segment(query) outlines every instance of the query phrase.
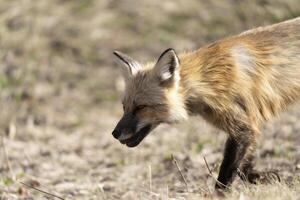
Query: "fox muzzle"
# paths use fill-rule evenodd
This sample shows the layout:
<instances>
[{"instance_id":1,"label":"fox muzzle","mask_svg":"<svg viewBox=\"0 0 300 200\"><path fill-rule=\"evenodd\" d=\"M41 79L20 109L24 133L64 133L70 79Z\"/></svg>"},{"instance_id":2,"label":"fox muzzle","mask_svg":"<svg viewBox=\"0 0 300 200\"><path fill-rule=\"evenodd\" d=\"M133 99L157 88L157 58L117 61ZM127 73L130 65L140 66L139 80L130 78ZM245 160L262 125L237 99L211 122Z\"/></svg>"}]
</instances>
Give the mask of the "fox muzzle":
<instances>
[{"instance_id":1,"label":"fox muzzle","mask_svg":"<svg viewBox=\"0 0 300 200\"><path fill-rule=\"evenodd\" d=\"M124 114L120 121L118 123L116 127L112 133L112 134L115 138L120 140L125 139L128 137L129 137L135 133L137 127L138 121L136 118L136 117L129 113L130 114Z\"/></svg>"},{"instance_id":2,"label":"fox muzzle","mask_svg":"<svg viewBox=\"0 0 300 200\"><path fill-rule=\"evenodd\" d=\"M139 120L132 114L124 114L120 121L118 123L116 127L113 131L112 133L113 137L119 140L122 144L126 144L129 147L134 147L138 145L148 134L151 130L152 129L152 125L150 124L146 124L139 128L138 129Z\"/></svg>"}]
</instances>

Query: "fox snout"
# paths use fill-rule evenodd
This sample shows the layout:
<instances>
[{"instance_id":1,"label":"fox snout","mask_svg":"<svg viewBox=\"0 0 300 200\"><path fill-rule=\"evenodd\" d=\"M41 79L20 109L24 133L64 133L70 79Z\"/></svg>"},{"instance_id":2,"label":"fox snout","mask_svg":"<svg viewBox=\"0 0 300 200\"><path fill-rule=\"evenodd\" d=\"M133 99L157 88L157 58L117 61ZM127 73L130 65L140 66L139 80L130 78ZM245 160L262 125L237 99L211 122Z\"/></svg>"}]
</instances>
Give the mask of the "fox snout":
<instances>
[{"instance_id":1,"label":"fox snout","mask_svg":"<svg viewBox=\"0 0 300 200\"><path fill-rule=\"evenodd\" d=\"M135 131L137 126L138 120L131 114L124 114L120 121L119 121L112 134L116 139L120 140L124 140L131 136Z\"/></svg>"},{"instance_id":2,"label":"fox snout","mask_svg":"<svg viewBox=\"0 0 300 200\"><path fill-rule=\"evenodd\" d=\"M143 124L141 125L135 116L131 114L124 114L123 116L115 128L112 133L113 137L117 139L123 144L124 144L129 147L134 147L138 145L148 134L152 128L152 124Z\"/></svg>"}]
</instances>

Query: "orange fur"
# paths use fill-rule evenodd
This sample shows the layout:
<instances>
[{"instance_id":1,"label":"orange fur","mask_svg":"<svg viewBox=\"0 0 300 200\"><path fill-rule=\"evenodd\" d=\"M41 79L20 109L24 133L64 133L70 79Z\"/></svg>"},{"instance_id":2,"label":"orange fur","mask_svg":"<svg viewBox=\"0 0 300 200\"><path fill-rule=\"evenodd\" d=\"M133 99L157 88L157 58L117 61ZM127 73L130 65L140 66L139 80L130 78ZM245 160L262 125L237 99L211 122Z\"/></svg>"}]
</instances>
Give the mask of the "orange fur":
<instances>
[{"instance_id":1,"label":"orange fur","mask_svg":"<svg viewBox=\"0 0 300 200\"><path fill-rule=\"evenodd\" d=\"M197 104L199 99L208 105L222 112L228 110L235 110L242 113L248 118L256 129L260 126L263 121L271 118L300 96L300 17L293 20L262 28L247 31L239 35L225 39L199 49L197 51L179 56L181 61L181 86L186 100Z\"/></svg>"}]
</instances>

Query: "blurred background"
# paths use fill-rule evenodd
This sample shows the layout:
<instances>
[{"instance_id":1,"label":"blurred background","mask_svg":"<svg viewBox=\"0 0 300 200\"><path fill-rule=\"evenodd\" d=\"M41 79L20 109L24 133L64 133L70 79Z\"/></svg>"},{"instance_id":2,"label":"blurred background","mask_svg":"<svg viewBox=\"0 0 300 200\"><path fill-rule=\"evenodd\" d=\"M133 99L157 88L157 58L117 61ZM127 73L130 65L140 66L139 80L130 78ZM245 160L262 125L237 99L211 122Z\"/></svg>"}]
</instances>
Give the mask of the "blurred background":
<instances>
[{"instance_id":1,"label":"blurred background","mask_svg":"<svg viewBox=\"0 0 300 200\"><path fill-rule=\"evenodd\" d=\"M143 62L154 60L167 48L172 47L178 52L196 49L210 42L259 26L271 24L300 16L300 0L230 0L224 1L200 0L147 0L143 1L123 0L0 0L0 132L1 136L0 167L0 199L46 199L46 195L23 186L20 181L35 187L41 188L68 199L139 199L196 198L207 197L213 189L214 180L208 173L203 157L207 160L215 177L222 157L222 149L227 135L203 122L202 118L193 118L187 122L172 126L163 125L146 138L140 146L130 150L111 137L111 132L123 112L120 99L122 92L122 80L119 68L115 65L112 54L112 50L120 50ZM260 138L258 156L258 168L262 170L277 170L287 182L299 180L300 174L300 113L299 104L263 127L263 134ZM226 196L235 199L243 192L250 197L264 197L265 190L247 188L237 180L235 184L238 189ZM270 189L275 198L282 195L282 188L297 197L300 186L280 185ZM173 154L187 179L188 189L178 173L178 168L171 162Z\"/></svg>"}]
</instances>

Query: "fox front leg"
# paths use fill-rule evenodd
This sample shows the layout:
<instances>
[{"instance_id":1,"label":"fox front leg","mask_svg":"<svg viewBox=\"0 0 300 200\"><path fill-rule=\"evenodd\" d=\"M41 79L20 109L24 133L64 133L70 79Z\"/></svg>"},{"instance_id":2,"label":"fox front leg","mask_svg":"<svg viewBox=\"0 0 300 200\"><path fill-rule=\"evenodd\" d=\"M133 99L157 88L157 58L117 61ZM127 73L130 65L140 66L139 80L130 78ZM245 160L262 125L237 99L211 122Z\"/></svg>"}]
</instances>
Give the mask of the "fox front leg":
<instances>
[{"instance_id":1,"label":"fox front leg","mask_svg":"<svg viewBox=\"0 0 300 200\"><path fill-rule=\"evenodd\" d=\"M254 133L251 129L246 123L236 120L232 120L227 123L227 128L230 135L229 136L226 142L223 160L220 169L219 174L216 185L216 189L224 189L230 185L233 181L238 171L240 165L245 157L246 153L251 145L255 142Z\"/></svg>"}]
</instances>

